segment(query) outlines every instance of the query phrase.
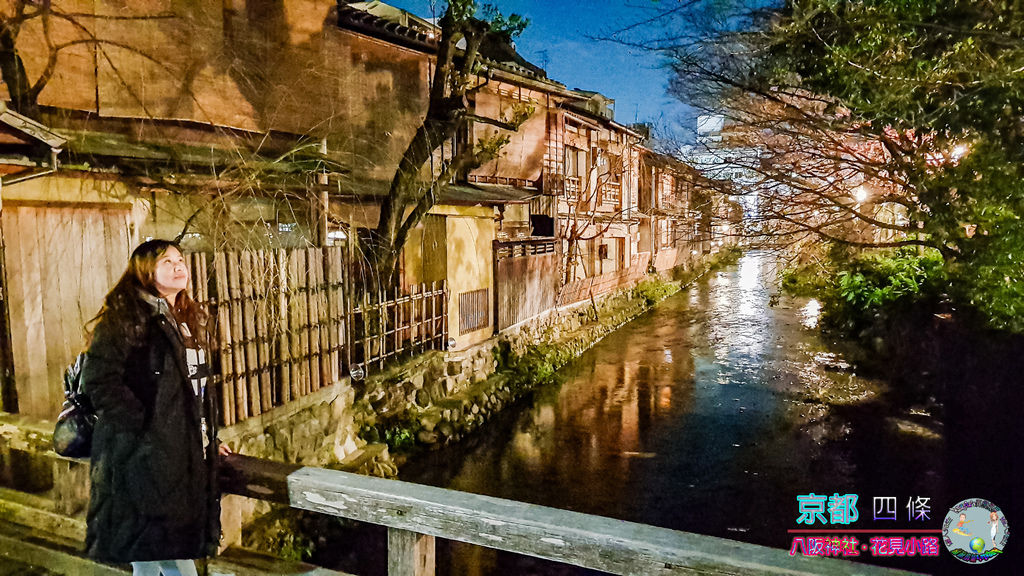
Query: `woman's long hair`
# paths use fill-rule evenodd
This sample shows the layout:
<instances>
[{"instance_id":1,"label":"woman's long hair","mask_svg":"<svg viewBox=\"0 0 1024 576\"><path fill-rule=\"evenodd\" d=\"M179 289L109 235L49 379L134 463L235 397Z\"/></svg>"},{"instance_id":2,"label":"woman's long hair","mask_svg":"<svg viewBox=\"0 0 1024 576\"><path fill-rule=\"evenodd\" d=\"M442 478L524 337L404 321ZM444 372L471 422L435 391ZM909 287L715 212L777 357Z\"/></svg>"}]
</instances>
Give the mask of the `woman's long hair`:
<instances>
[{"instance_id":1,"label":"woman's long hair","mask_svg":"<svg viewBox=\"0 0 1024 576\"><path fill-rule=\"evenodd\" d=\"M159 297L159 293L156 287L155 274L157 262L172 247L181 252L180 246L174 241L155 239L140 244L132 253L125 271L119 280L105 297L103 305L98 313L87 325L87 332L91 338L91 327L103 319L113 320L131 340L139 340L143 335L144 320L151 312L148 304L143 301L140 291ZM187 289L179 292L171 309L176 321L185 323L200 345L205 347L208 343L207 313L191 298Z\"/></svg>"}]
</instances>

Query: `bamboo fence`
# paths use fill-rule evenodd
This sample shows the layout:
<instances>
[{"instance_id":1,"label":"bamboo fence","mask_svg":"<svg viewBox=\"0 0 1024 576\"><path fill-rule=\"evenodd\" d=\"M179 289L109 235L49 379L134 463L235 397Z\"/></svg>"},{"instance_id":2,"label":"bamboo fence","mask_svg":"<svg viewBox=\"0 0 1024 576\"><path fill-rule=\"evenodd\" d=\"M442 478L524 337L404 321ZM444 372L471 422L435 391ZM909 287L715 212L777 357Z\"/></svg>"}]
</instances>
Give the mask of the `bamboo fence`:
<instances>
[{"instance_id":1,"label":"bamboo fence","mask_svg":"<svg viewBox=\"0 0 1024 576\"><path fill-rule=\"evenodd\" d=\"M333 247L199 253L189 255L195 300L206 305L212 324L211 371L214 375L210 389L218 393L222 425L230 425L264 413L340 380L358 367L364 375L372 368L382 369L385 363L402 355L443 348L447 345L447 301L445 283L413 286L408 294L397 292L356 297L343 247Z\"/></svg>"}]
</instances>

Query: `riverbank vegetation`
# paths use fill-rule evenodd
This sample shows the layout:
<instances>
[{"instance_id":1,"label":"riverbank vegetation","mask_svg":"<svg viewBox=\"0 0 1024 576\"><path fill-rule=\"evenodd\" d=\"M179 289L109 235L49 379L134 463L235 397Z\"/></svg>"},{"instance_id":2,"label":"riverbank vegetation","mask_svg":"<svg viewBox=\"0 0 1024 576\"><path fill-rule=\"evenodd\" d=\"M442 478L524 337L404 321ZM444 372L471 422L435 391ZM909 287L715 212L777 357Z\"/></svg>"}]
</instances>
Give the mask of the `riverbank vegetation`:
<instances>
[{"instance_id":1,"label":"riverbank vegetation","mask_svg":"<svg viewBox=\"0 0 1024 576\"><path fill-rule=\"evenodd\" d=\"M824 328L838 332L845 336L864 338L869 335L872 328L910 309L929 308L938 311L939 307L948 303L950 285L942 257L936 250L904 249L869 251L852 254L844 250L831 250L828 257L815 260L814 264L788 268L782 272L780 282L782 290L792 295L818 298L822 306L822 324Z\"/></svg>"},{"instance_id":2,"label":"riverbank vegetation","mask_svg":"<svg viewBox=\"0 0 1024 576\"><path fill-rule=\"evenodd\" d=\"M659 22L667 28L655 43L636 41L668 55L675 75L671 87L678 97L715 119L721 128L712 147L736 151L719 154L725 164L710 169L743 175L748 184L741 193L756 198L757 209L745 220L747 235L770 246L798 249L829 243L867 252L828 264L823 287L832 288L842 311L865 315L931 297L924 288L936 283L959 313L966 312L984 328L1024 334L1024 145L1024 92L1019 77L1024 61L1024 6L1019 2L932 0L835 2L831 0L786 1L767 6L763 2L706 0L666 10ZM626 27L614 38L629 43L635 28L650 30L645 26Z\"/></svg>"}]
</instances>

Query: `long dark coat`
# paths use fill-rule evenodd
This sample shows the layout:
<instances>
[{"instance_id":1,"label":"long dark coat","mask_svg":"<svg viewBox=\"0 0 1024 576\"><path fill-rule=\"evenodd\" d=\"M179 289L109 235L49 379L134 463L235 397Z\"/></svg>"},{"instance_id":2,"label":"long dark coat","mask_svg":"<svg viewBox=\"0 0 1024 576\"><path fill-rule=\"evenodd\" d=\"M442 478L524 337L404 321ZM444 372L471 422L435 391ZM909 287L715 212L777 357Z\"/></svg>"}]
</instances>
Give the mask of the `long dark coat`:
<instances>
[{"instance_id":1,"label":"long dark coat","mask_svg":"<svg viewBox=\"0 0 1024 576\"><path fill-rule=\"evenodd\" d=\"M148 316L136 327L138 339L128 336L132 331L105 317L96 325L82 371L83 386L98 413L91 449L91 493L87 521L86 543L89 557L110 562L125 562L198 558L214 553L219 536L219 495L216 483L216 410L212 393L208 392L204 403L195 395L188 374L183 341L173 319L144 303ZM209 441L205 459L199 415L206 413Z\"/></svg>"}]
</instances>

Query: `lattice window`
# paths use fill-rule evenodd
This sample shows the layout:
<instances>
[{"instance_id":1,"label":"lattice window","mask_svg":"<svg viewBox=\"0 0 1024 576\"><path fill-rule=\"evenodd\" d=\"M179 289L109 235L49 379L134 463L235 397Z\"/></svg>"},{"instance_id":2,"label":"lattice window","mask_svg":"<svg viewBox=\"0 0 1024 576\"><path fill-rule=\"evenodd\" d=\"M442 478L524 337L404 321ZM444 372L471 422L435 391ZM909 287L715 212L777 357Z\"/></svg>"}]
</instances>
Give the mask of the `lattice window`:
<instances>
[{"instance_id":1,"label":"lattice window","mask_svg":"<svg viewBox=\"0 0 1024 576\"><path fill-rule=\"evenodd\" d=\"M463 334L485 328L490 325L489 312L489 288L460 293L459 300L460 334Z\"/></svg>"}]
</instances>

